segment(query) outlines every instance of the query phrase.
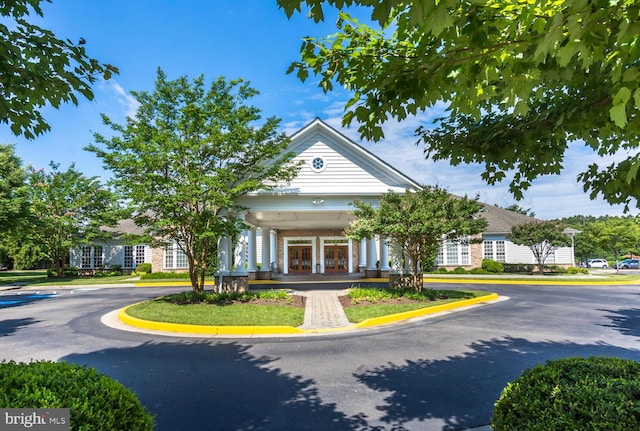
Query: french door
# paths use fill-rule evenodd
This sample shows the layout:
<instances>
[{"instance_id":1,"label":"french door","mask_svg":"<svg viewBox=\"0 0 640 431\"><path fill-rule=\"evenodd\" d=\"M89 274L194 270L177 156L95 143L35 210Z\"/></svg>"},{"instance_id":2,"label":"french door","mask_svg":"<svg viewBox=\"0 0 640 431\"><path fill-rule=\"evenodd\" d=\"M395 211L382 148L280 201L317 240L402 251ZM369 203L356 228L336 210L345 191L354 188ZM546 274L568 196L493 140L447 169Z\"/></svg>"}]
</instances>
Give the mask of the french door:
<instances>
[{"instance_id":1,"label":"french door","mask_svg":"<svg viewBox=\"0 0 640 431\"><path fill-rule=\"evenodd\" d=\"M312 267L312 246L288 246L288 273L293 274L310 274Z\"/></svg>"},{"instance_id":2,"label":"french door","mask_svg":"<svg viewBox=\"0 0 640 431\"><path fill-rule=\"evenodd\" d=\"M329 245L325 244L324 249L324 273L347 273L349 267L348 250L348 246L344 245Z\"/></svg>"}]
</instances>

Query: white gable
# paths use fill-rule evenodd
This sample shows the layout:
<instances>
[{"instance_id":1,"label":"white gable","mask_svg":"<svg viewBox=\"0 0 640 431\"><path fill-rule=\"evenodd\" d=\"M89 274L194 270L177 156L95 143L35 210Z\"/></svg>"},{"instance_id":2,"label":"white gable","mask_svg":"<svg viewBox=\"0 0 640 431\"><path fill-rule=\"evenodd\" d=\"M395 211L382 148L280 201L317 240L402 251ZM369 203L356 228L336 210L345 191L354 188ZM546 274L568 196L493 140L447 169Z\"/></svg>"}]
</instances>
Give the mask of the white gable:
<instances>
[{"instance_id":1,"label":"white gable","mask_svg":"<svg viewBox=\"0 0 640 431\"><path fill-rule=\"evenodd\" d=\"M287 194L312 195L320 194L327 195L339 194L346 195L378 195L391 190L403 192L408 188L415 188L419 185L352 141L328 126L320 120L316 120L291 137L289 150L295 153L294 161L302 161L302 167L296 179L287 184L280 185L279 190Z\"/></svg>"}]
</instances>

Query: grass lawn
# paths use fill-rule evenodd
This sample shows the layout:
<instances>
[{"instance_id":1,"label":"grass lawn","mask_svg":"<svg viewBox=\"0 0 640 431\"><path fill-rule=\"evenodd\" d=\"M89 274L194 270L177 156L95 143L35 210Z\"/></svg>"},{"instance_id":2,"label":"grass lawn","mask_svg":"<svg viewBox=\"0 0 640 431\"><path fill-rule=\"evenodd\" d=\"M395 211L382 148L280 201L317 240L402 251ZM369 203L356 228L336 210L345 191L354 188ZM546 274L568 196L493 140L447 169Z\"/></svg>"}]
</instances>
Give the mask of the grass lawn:
<instances>
[{"instance_id":1,"label":"grass lawn","mask_svg":"<svg viewBox=\"0 0 640 431\"><path fill-rule=\"evenodd\" d=\"M125 312L130 316L150 321L187 324L217 326L301 326L304 321L304 306L301 298L292 296L281 290L266 290L264 291L252 291L245 293L229 293L217 294L210 292L194 293L189 291L163 297L141 303L128 308Z\"/></svg>"},{"instance_id":2,"label":"grass lawn","mask_svg":"<svg viewBox=\"0 0 640 431\"><path fill-rule=\"evenodd\" d=\"M350 293L350 298L353 305L348 305L343 301L344 311L349 321L353 323L358 323L368 319L384 316L431 307L458 301L488 295L492 292L473 290L437 290L435 291L427 289L423 290L422 294L408 293L402 293L399 295L395 295L390 291L374 289L352 289ZM370 293L377 291L384 294L371 296Z\"/></svg>"},{"instance_id":3,"label":"grass lawn","mask_svg":"<svg viewBox=\"0 0 640 431\"><path fill-rule=\"evenodd\" d=\"M149 301L129 307L126 312L131 316L145 320L173 323L218 326L300 326L304 320L304 308L294 307L283 305L263 305L241 304L218 305L214 304L192 304L184 305L153 301Z\"/></svg>"},{"instance_id":4,"label":"grass lawn","mask_svg":"<svg viewBox=\"0 0 640 431\"><path fill-rule=\"evenodd\" d=\"M85 285L108 284L114 284L126 282L133 277L129 275L123 276L101 277L76 277L48 278L46 270L26 270L24 271L15 270L11 271L4 271L0 272L0 285L12 285L17 283L40 286L75 285L80 286Z\"/></svg>"},{"instance_id":5,"label":"grass lawn","mask_svg":"<svg viewBox=\"0 0 640 431\"><path fill-rule=\"evenodd\" d=\"M274 297L276 290L266 292L250 292L249 295L256 295L251 299L244 298L245 302L237 301L229 301L228 297L216 303L216 293L202 293L189 302L184 299L195 295L189 292L164 297L134 305L125 311L129 315L143 320L172 323L218 326L288 326L297 327L304 323L304 307L292 306L287 299L287 295L283 291L280 297ZM371 318L440 305L447 303L486 295L491 292L472 290L445 290L435 291L427 289L421 294L391 292L385 289L353 288L351 292L351 300L355 305L345 307L345 312L349 320L354 323ZM254 303L260 300L260 304Z\"/></svg>"}]
</instances>

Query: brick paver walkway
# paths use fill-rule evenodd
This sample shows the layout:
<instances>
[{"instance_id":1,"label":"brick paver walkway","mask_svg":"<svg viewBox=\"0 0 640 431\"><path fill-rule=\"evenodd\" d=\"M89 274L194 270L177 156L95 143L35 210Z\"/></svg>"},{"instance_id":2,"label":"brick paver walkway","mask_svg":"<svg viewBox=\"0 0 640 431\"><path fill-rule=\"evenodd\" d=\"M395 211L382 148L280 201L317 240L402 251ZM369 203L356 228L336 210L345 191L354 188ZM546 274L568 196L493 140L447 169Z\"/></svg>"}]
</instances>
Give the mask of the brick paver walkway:
<instances>
[{"instance_id":1,"label":"brick paver walkway","mask_svg":"<svg viewBox=\"0 0 640 431\"><path fill-rule=\"evenodd\" d=\"M320 291L310 291L304 292L306 299L304 322L300 329L314 329L337 328L354 325L348 321L343 309L337 297L343 292L332 290L322 290Z\"/></svg>"}]
</instances>

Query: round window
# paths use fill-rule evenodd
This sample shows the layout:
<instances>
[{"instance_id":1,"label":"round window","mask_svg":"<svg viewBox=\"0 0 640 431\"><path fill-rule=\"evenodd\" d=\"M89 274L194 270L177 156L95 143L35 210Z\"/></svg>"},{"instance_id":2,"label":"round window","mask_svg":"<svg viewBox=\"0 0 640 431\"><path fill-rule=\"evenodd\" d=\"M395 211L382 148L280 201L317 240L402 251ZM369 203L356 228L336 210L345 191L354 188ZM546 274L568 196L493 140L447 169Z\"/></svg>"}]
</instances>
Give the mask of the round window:
<instances>
[{"instance_id":1,"label":"round window","mask_svg":"<svg viewBox=\"0 0 640 431\"><path fill-rule=\"evenodd\" d=\"M324 159L320 157L316 157L311 161L311 166L314 171L318 172L324 169L325 165Z\"/></svg>"}]
</instances>

